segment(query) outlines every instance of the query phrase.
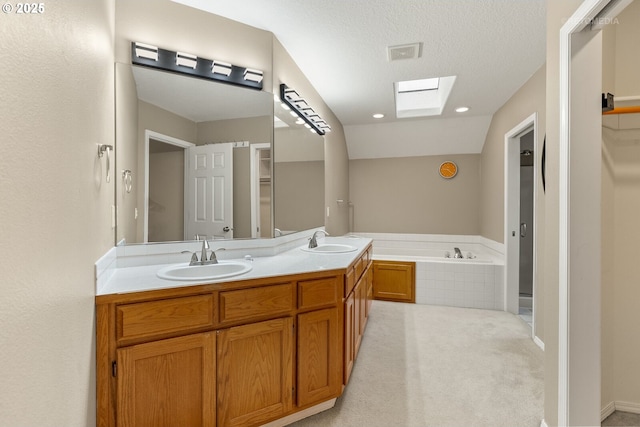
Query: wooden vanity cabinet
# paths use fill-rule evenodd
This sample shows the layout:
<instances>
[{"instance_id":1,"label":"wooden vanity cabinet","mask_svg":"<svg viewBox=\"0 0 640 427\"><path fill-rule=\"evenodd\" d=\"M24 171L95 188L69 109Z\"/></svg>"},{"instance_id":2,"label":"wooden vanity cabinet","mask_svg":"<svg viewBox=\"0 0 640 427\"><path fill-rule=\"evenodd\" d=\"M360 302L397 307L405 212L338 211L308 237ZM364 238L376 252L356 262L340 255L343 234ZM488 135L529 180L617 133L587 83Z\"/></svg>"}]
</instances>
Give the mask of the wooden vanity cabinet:
<instances>
[{"instance_id":1,"label":"wooden vanity cabinet","mask_svg":"<svg viewBox=\"0 0 640 427\"><path fill-rule=\"evenodd\" d=\"M373 265L373 298L381 300L415 303L415 262L374 260Z\"/></svg>"},{"instance_id":2,"label":"wooden vanity cabinet","mask_svg":"<svg viewBox=\"0 0 640 427\"><path fill-rule=\"evenodd\" d=\"M218 331L217 368L218 397L217 402L218 426L235 427L257 425L283 416L290 412L293 406L293 351L294 333L292 316L278 319L240 326Z\"/></svg>"},{"instance_id":3,"label":"wooden vanity cabinet","mask_svg":"<svg viewBox=\"0 0 640 427\"><path fill-rule=\"evenodd\" d=\"M297 350L297 405L301 408L310 406L330 399L339 396L342 390L342 369L343 337L341 312L343 281L343 276L328 277L298 282Z\"/></svg>"},{"instance_id":4,"label":"wooden vanity cabinet","mask_svg":"<svg viewBox=\"0 0 640 427\"><path fill-rule=\"evenodd\" d=\"M344 302L344 375L343 382L346 387L349 380L355 361L356 356L355 347L356 340L355 333L356 318L355 303L355 293L351 292Z\"/></svg>"},{"instance_id":5,"label":"wooden vanity cabinet","mask_svg":"<svg viewBox=\"0 0 640 427\"><path fill-rule=\"evenodd\" d=\"M123 294L96 297L97 329L97 426L113 427L149 425L160 426L258 426L338 397L343 389L345 328L344 309L345 270L333 270L306 274Z\"/></svg>"},{"instance_id":6,"label":"wooden vanity cabinet","mask_svg":"<svg viewBox=\"0 0 640 427\"><path fill-rule=\"evenodd\" d=\"M117 350L117 385L117 427L137 427L145 425L162 427L185 426L215 426L215 395L216 391L215 382L216 359L215 354L215 335L211 333L196 334L126 347Z\"/></svg>"},{"instance_id":7,"label":"wooden vanity cabinet","mask_svg":"<svg viewBox=\"0 0 640 427\"><path fill-rule=\"evenodd\" d=\"M345 277L345 296L343 304L344 314L344 352L343 356L344 374L343 382L346 387L359 351L371 307L368 298L371 286L371 247L369 247L354 264L348 271Z\"/></svg>"}]
</instances>

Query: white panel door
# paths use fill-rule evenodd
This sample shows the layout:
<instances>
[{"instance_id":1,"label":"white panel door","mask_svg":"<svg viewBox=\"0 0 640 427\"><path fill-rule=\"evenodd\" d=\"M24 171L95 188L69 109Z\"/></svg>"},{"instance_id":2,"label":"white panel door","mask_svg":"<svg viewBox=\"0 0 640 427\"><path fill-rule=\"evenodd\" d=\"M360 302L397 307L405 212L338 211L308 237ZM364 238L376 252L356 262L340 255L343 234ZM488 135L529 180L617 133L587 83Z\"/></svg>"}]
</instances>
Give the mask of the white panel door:
<instances>
[{"instance_id":1,"label":"white panel door","mask_svg":"<svg viewBox=\"0 0 640 427\"><path fill-rule=\"evenodd\" d=\"M233 148L232 143L223 143L190 147L186 150L187 158L185 173L185 240L193 240L198 235L207 239L220 238L233 238Z\"/></svg>"}]
</instances>

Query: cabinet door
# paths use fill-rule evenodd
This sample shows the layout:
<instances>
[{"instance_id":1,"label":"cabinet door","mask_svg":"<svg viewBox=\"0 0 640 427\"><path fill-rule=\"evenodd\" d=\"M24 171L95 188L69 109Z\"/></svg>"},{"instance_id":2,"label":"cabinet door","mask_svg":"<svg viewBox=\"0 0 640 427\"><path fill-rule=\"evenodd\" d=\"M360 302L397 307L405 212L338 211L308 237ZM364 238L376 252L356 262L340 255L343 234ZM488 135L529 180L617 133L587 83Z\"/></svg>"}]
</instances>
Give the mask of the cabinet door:
<instances>
[{"instance_id":1,"label":"cabinet door","mask_svg":"<svg viewBox=\"0 0 640 427\"><path fill-rule=\"evenodd\" d=\"M298 352L297 401L298 406L302 407L338 396L341 392L342 380L342 335L340 331L338 309L331 308L298 315L298 337L297 348Z\"/></svg>"},{"instance_id":2,"label":"cabinet door","mask_svg":"<svg viewBox=\"0 0 640 427\"><path fill-rule=\"evenodd\" d=\"M118 427L161 426L215 426L215 336L211 333L203 333L127 347L117 350L117 423Z\"/></svg>"},{"instance_id":3,"label":"cabinet door","mask_svg":"<svg viewBox=\"0 0 640 427\"><path fill-rule=\"evenodd\" d=\"M374 260L373 287L374 298L382 300L405 302L415 302L415 263L411 262L383 261Z\"/></svg>"},{"instance_id":4,"label":"cabinet door","mask_svg":"<svg viewBox=\"0 0 640 427\"><path fill-rule=\"evenodd\" d=\"M352 370L355 359L355 328L356 324L355 301L355 292L352 292L345 301L344 306L344 384L347 384Z\"/></svg>"},{"instance_id":5,"label":"cabinet door","mask_svg":"<svg viewBox=\"0 0 640 427\"><path fill-rule=\"evenodd\" d=\"M362 291L366 289L365 279L361 279L356 285L353 293L354 295L355 312L354 337L354 358L357 358L364 330L365 322L365 303L366 293Z\"/></svg>"},{"instance_id":6,"label":"cabinet door","mask_svg":"<svg viewBox=\"0 0 640 427\"><path fill-rule=\"evenodd\" d=\"M373 299L373 267L370 266L366 271L365 276L367 281L367 285L366 308L366 316L368 319L370 312L371 308Z\"/></svg>"},{"instance_id":7,"label":"cabinet door","mask_svg":"<svg viewBox=\"0 0 640 427\"><path fill-rule=\"evenodd\" d=\"M219 331L217 352L218 370L218 426L240 426L257 424L281 417L292 409L293 379L293 319L289 317L241 326Z\"/></svg>"}]
</instances>

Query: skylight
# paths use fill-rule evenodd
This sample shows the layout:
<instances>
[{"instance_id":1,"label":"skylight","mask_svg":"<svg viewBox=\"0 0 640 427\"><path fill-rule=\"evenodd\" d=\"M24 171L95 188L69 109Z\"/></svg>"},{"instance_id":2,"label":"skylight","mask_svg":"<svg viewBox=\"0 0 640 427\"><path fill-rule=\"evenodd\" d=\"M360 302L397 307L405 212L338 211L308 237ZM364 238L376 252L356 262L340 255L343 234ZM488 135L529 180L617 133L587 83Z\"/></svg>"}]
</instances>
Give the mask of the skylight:
<instances>
[{"instance_id":1,"label":"skylight","mask_svg":"<svg viewBox=\"0 0 640 427\"><path fill-rule=\"evenodd\" d=\"M401 81L397 83L397 92L401 93L432 90L437 90L439 85L440 78L429 78L425 79L406 81Z\"/></svg>"},{"instance_id":2,"label":"skylight","mask_svg":"<svg viewBox=\"0 0 640 427\"><path fill-rule=\"evenodd\" d=\"M447 77L432 78L408 81L403 81L394 83L396 106L396 117L401 118L421 117L430 116L441 115L451 92L456 76L449 76Z\"/></svg>"}]
</instances>

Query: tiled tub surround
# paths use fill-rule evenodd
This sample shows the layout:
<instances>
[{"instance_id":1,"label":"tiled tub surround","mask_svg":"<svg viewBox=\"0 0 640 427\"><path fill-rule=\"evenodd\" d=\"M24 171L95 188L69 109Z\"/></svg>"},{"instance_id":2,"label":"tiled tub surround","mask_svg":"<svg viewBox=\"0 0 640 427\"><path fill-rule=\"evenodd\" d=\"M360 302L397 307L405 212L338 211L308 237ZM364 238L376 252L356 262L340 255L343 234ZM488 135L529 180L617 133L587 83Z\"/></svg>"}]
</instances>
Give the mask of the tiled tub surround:
<instances>
[{"instance_id":1,"label":"tiled tub surround","mask_svg":"<svg viewBox=\"0 0 640 427\"><path fill-rule=\"evenodd\" d=\"M504 262L503 245L478 236L366 233L358 233L356 235L373 239L373 259L393 261L414 261L416 265L416 303L499 310L505 310ZM465 259L445 258L445 251L453 256L455 247L459 247ZM470 252L475 258L466 259Z\"/></svg>"}]
</instances>

